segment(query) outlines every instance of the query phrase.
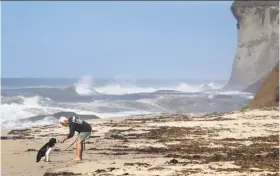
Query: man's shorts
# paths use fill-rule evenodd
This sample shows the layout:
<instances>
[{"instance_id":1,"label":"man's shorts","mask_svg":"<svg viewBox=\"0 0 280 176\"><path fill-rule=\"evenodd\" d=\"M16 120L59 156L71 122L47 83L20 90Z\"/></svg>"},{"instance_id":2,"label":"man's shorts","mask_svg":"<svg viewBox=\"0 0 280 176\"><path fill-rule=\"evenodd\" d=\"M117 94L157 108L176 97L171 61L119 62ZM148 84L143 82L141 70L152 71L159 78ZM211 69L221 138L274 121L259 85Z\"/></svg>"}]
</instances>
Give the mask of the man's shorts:
<instances>
[{"instance_id":1,"label":"man's shorts","mask_svg":"<svg viewBox=\"0 0 280 176\"><path fill-rule=\"evenodd\" d=\"M91 132L80 132L78 138L78 140L83 141L88 138L90 137Z\"/></svg>"}]
</instances>

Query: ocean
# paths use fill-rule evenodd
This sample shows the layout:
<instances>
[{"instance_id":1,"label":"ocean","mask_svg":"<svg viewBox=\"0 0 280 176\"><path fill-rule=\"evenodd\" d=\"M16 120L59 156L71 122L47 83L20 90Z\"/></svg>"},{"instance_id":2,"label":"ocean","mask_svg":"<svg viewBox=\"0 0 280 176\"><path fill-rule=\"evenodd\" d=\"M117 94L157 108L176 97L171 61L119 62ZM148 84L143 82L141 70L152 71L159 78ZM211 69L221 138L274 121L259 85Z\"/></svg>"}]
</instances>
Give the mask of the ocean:
<instances>
[{"instance_id":1,"label":"ocean","mask_svg":"<svg viewBox=\"0 0 280 176\"><path fill-rule=\"evenodd\" d=\"M132 115L158 113L164 112L173 113L200 113L225 112L240 109L254 96L250 93L235 91L223 91L221 88L227 83L224 81L204 81L171 79L130 79L126 78L102 79L93 79L87 75L79 79L62 79L40 78L1 78L1 125L2 129L9 128L17 128L51 124L57 123L57 119L51 116L51 114L64 111L69 111L86 115L91 114L99 116L101 118L116 117ZM30 118L39 115L49 115L42 119L35 120Z\"/></svg>"}]
</instances>

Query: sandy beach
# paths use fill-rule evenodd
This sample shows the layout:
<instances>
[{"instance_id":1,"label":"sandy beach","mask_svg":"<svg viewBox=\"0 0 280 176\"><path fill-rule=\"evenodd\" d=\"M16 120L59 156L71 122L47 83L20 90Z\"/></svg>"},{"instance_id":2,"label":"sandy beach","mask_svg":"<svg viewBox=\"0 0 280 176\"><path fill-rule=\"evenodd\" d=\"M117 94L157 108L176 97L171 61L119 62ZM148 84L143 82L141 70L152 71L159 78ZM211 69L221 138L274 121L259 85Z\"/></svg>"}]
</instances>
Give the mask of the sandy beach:
<instances>
[{"instance_id":1,"label":"sandy beach","mask_svg":"<svg viewBox=\"0 0 280 176\"><path fill-rule=\"evenodd\" d=\"M76 136L62 144L57 144L55 150L51 154L51 161L36 163L35 159L38 149L42 146L52 137L60 138L68 133L68 128L63 128L58 125L52 125L28 128L20 130L2 131L1 142L2 161L1 166L2 176L22 176L81 175L89 176L122 175L157 176L202 175L279 175L279 108L269 109L237 111L228 113L217 113L201 115L163 114L111 119L103 119L90 121L94 131L90 139L86 141L83 162L77 163L73 160L75 156L74 145L68 150L64 150L75 140Z\"/></svg>"},{"instance_id":2,"label":"sandy beach","mask_svg":"<svg viewBox=\"0 0 280 176\"><path fill-rule=\"evenodd\" d=\"M110 2L104 1L92 2L88 1L68 2L1 2L2 36L0 53L2 66L1 77L1 176L280 176L279 137L280 128L279 103L279 1L235 1L208 1ZM75 140L87 137L82 157L80 155L80 145ZM64 142L66 135L73 137ZM47 157L39 160L47 152ZM54 149L49 156L50 147ZM77 147L79 155L75 157ZM86 132L80 135L76 132ZM92 132L89 138L90 127Z\"/></svg>"}]
</instances>

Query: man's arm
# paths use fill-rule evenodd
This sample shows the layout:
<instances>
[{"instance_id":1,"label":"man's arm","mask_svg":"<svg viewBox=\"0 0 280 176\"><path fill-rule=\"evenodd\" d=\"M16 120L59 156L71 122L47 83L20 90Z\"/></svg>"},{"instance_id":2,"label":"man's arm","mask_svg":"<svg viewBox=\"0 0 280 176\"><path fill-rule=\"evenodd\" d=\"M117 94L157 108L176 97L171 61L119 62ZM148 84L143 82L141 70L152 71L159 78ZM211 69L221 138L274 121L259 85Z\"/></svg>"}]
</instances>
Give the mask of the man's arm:
<instances>
[{"instance_id":1,"label":"man's arm","mask_svg":"<svg viewBox=\"0 0 280 176\"><path fill-rule=\"evenodd\" d=\"M75 134L74 125L75 124L71 123L69 125L69 133L67 137L67 139L72 138L74 135Z\"/></svg>"},{"instance_id":2,"label":"man's arm","mask_svg":"<svg viewBox=\"0 0 280 176\"><path fill-rule=\"evenodd\" d=\"M68 139L73 137L75 133L74 124L73 123L69 123L69 135L68 133L67 137L63 138L61 142L62 143Z\"/></svg>"}]
</instances>

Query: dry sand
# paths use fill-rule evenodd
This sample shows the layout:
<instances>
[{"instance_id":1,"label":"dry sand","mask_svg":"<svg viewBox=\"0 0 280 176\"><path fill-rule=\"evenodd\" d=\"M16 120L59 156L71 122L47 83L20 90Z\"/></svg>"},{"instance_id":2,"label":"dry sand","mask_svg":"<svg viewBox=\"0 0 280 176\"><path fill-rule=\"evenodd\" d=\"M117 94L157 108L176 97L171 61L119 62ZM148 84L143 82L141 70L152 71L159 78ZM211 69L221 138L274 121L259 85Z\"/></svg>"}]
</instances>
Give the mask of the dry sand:
<instances>
[{"instance_id":1,"label":"dry sand","mask_svg":"<svg viewBox=\"0 0 280 176\"><path fill-rule=\"evenodd\" d=\"M26 176L77 175L95 176L124 175L154 176L191 175L279 175L279 108L275 109L247 110L242 112L238 111L229 113L218 113L198 116L192 115L166 114L131 117L124 118L95 120L91 121L94 131L91 137L87 142L82 163L74 162L74 146L68 150L64 151L75 139L75 137L63 144L58 144L55 151L51 154L51 162L44 162L36 163L35 159L38 149L52 137L60 138L68 133L68 129L53 125L26 129L21 131L13 131L14 135L3 133L1 137L2 146L1 151L2 161L1 166L2 176Z\"/></svg>"}]
</instances>

